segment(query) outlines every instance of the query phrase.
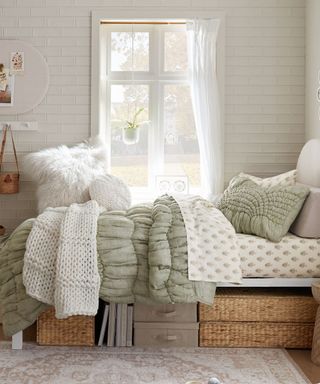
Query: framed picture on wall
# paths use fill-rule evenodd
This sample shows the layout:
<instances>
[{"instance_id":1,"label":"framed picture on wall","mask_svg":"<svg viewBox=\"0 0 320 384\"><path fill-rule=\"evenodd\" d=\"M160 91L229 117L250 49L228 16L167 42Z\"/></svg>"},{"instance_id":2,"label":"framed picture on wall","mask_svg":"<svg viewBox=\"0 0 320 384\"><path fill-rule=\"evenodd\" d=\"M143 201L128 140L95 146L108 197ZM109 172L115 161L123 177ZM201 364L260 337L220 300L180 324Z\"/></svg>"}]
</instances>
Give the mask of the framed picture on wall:
<instances>
[{"instance_id":1,"label":"framed picture on wall","mask_svg":"<svg viewBox=\"0 0 320 384\"><path fill-rule=\"evenodd\" d=\"M20 51L16 51L18 52L13 52L11 53L10 64L10 72L13 74L23 74L24 70L24 52Z\"/></svg>"},{"instance_id":2,"label":"framed picture on wall","mask_svg":"<svg viewBox=\"0 0 320 384\"><path fill-rule=\"evenodd\" d=\"M14 91L14 76L10 74L9 70L5 68L3 64L0 64L0 107L6 107L11 106L13 105Z\"/></svg>"}]
</instances>

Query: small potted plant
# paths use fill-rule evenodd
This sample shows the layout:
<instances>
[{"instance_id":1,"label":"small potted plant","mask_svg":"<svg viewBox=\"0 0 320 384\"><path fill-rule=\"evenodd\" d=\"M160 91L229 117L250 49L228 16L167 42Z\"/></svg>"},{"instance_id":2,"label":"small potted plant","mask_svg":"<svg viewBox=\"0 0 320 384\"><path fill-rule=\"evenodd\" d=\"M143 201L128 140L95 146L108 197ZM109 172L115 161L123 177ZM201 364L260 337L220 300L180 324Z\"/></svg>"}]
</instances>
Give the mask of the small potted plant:
<instances>
[{"instance_id":1,"label":"small potted plant","mask_svg":"<svg viewBox=\"0 0 320 384\"><path fill-rule=\"evenodd\" d=\"M146 123L146 121L140 122L138 122L138 116L144 111L144 107L137 110L137 111L133 116L133 117L132 121L126 121L126 125L123 127L122 134L123 138L123 142L128 145L136 144L139 140L140 134L140 125Z\"/></svg>"}]
</instances>

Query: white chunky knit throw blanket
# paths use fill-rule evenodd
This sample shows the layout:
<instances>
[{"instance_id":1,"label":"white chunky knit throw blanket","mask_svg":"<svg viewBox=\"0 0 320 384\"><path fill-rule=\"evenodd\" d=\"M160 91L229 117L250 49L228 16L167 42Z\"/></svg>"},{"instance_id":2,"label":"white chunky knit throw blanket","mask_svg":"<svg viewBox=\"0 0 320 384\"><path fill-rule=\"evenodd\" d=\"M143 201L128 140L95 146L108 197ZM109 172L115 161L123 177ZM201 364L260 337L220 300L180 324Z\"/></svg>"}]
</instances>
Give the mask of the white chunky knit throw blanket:
<instances>
[{"instance_id":1,"label":"white chunky knit throw blanket","mask_svg":"<svg viewBox=\"0 0 320 384\"><path fill-rule=\"evenodd\" d=\"M98 309L100 278L98 273L96 239L97 229L97 222L100 211L97 201L90 201L83 204L73 204L67 208L49 208L36 219L26 243L26 250L24 258L23 279L27 294L42 302L55 306L57 318L61 319L75 315L95 315Z\"/></svg>"}]
</instances>

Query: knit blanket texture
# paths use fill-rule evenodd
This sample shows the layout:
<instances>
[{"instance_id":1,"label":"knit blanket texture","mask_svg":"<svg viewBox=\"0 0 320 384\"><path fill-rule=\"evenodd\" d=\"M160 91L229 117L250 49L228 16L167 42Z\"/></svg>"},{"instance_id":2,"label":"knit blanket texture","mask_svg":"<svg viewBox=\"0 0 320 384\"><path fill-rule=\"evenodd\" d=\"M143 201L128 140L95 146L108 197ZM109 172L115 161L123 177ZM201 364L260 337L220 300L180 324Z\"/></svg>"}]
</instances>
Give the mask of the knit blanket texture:
<instances>
[{"instance_id":1,"label":"knit blanket texture","mask_svg":"<svg viewBox=\"0 0 320 384\"><path fill-rule=\"evenodd\" d=\"M98 272L96 239L97 231L97 222L100 211L97 201L90 201L83 204L73 204L65 210L49 208L39 215L35 221L27 241L23 270L23 283L29 296L47 304L55 306L57 319L61 319L76 315L95 315L98 309L100 282L100 277Z\"/></svg>"}]
</instances>

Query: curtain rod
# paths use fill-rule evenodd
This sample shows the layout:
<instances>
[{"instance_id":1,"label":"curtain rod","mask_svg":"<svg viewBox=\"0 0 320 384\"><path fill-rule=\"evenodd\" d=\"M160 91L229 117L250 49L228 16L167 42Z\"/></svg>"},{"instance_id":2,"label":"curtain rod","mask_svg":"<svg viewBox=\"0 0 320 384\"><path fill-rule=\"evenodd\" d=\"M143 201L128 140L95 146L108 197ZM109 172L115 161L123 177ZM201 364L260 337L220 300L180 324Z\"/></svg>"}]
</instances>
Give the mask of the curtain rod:
<instances>
[{"instance_id":1,"label":"curtain rod","mask_svg":"<svg viewBox=\"0 0 320 384\"><path fill-rule=\"evenodd\" d=\"M185 22L162 22L153 21L147 22L149 21L136 21L131 22L127 21L120 22L122 21L100 21L100 24L106 25L110 25L127 24L132 25L130 24L137 25L143 24L148 25L150 24L155 25L184 25L187 23Z\"/></svg>"}]
</instances>

